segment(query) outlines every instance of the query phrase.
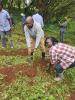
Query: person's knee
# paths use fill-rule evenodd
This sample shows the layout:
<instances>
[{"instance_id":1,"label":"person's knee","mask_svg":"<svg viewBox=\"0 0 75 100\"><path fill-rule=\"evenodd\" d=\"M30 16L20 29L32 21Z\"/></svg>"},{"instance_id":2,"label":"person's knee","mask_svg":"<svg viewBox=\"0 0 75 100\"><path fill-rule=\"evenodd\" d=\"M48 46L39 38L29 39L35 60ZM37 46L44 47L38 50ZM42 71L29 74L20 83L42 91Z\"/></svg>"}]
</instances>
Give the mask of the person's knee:
<instances>
[{"instance_id":1,"label":"person's knee","mask_svg":"<svg viewBox=\"0 0 75 100\"><path fill-rule=\"evenodd\" d=\"M5 38L5 36L1 36L1 39L4 40Z\"/></svg>"},{"instance_id":2,"label":"person's knee","mask_svg":"<svg viewBox=\"0 0 75 100\"><path fill-rule=\"evenodd\" d=\"M56 72L58 73L62 73L63 71L63 69L60 64L57 64L55 67Z\"/></svg>"}]
</instances>

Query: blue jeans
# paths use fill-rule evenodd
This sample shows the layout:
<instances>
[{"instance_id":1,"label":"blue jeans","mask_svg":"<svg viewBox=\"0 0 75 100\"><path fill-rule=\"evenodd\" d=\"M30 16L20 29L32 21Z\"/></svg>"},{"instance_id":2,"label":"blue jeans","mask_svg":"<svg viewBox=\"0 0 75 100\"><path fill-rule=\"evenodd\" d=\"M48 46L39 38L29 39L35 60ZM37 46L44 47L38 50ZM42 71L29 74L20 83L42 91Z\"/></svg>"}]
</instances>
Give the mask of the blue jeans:
<instances>
[{"instance_id":1,"label":"blue jeans","mask_svg":"<svg viewBox=\"0 0 75 100\"><path fill-rule=\"evenodd\" d=\"M1 38L2 42L2 47L5 47L6 46L6 42L5 35L9 36L8 37L8 39L10 47L12 47L13 46L11 38L11 32L9 31L4 32L6 31L0 31Z\"/></svg>"},{"instance_id":2,"label":"blue jeans","mask_svg":"<svg viewBox=\"0 0 75 100\"><path fill-rule=\"evenodd\" d=\"M56 76L57 76L64 71L64 70L60 64L57 64L55 67L56 72ZM75 67L75 61L74 61L67 69Z\"/></svg>"}]
</instances>

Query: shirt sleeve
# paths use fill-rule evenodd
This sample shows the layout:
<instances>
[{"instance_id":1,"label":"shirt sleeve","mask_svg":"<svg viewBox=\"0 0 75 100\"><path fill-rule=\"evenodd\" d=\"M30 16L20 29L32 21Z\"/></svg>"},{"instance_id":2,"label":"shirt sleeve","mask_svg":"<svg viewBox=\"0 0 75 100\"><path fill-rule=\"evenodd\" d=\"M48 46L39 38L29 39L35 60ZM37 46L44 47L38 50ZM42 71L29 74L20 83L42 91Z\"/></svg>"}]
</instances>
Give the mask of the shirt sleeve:
<instances>
[{"instance_id":1,"label":"shirt sleeve","mask_svg":"<svg viewBox=\"0 0 75 100\"><path fill-rule=\"evenodd\" d=\"M56 64L58 60L57 59L57 54L55 50L56 49L52 49L52 47L49 51L49 53L51 57L50 61L51 59L51 64Z\"/></svg>"},{"instance_id":2,"label":"shirt sleeve","mask_svg":"<svg viewBox=\"0 0 75 100\"><path fill-rule=\"evenodd\" d=\"M6 18L9 22L11 28L12 24L11 18L8 12L6 11L5 10Z\"/></svg>"},{"instance_id":3,"label":"shirt sleeve","mask_svg":"<svg viewBox=\"0 0 75 100\"><path fill-rule=\"evenodd\" d=\"M60 24L60 26L65 27L67 26L67 22L64 22Z\"/></svg>"},{"instance_id":4,"label":"shirt sleeve","mask_svg":"<svg viewBox=\"0 0 75 100\"><path fill-rule=\"evenodd\" d=\"M6 15L7 19L10 19L10 16L8 12L6 10Z\"/></svg>"},{"instance_id":5,"label":"shirt sleeve","mask_svg":"<svg viewBox=\"0 0 75 100\"><path fill-rule=\"evenodd\" d=\"M35 48L37 48L40 42L42 36L44 36L44 32L41 27L40 24L37 28L37 34L36 39Z\"/></svg>"},{"instance_id":6,"label":"shirt sleeve","mask_svg":"<svg viewBox=\"0 0 75 100\"><path fill-rule=\"evenodd\" d=\"M43 19L42 17L41 23L42 29L44 26L44 24Z\"/></svg>"},{"instance_id":7,"label":"shirt sleeve","mask_svg":"<svg viewBox=\"0 0 75 100\"><path fill-rule=\"evenodd\" d=\"M26 40L27 46L28 48L31 47L31 43L29 42L31 42L30 35L27 29L26 28L25 26L24 29Z\"/></svg>"}]
</instances>

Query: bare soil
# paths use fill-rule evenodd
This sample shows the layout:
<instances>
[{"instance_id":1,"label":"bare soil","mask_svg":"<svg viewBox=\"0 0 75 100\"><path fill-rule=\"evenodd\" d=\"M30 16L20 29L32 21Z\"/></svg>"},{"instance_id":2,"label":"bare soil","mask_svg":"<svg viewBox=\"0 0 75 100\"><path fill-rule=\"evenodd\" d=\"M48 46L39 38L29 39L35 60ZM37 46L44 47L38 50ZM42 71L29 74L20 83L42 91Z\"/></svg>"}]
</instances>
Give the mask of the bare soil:
<instances>
[{"instance_id":1,"label":"bare soil","mask_svg":"<svg viewBox=\"0 0 75 100\"><path fill-rule=\"evenodd\" d=\"M19 49L10 51L0 50L0 56L18 56L16 55L23 56L27 56L28 54L28 53L27 49Z\"/></svg>"},{"instance_id":2,"label":"bare soil","mask_svg":"<svg viewBox=\"0 0 75 100\"><path fill-rule=\"evenodd\" d=\"M73 93L72 93L69 100L75 100L75 92Z\"/></svg>"},{"instance_id":3,"label":"bare soil","mask_svg":"<svg viewBox=\"0 0 75 100\"><path fill-rule=\"evenodd\" d=\"M44 60L44 61L41 59L37 60L39 61L33 62L34 63L30 66L29 66L25 64L12 65L11 67L6 66L8 67L1 67L0 70L0 74L3 74L4 76L3 82L8 85L9 84L13 82L15 79L16 81L16 74L20 72L23 76L27 75L28 77L32 78L36 76L37 74L37 68L38 66L42 67L46 67L48 63L48 61Z\"/></svg>"}]
</instances>

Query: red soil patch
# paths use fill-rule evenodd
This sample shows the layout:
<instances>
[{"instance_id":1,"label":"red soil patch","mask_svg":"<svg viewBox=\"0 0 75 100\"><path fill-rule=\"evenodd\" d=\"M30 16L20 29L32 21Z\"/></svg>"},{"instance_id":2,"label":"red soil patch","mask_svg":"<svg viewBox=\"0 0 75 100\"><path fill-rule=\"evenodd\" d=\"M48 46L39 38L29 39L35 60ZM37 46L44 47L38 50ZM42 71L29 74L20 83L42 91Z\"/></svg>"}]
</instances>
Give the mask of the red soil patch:
<instances>
[{"instance_id":1,"label":"red soil patch","mask_svg":"<svg viewBox=\"0 0 75 100\"><path fill-rule=\"evenodd\" d=\"M70 99L68 100L75 100L75 93L73 93L70 97Z\"/></svg>"},{"instance_id":2,"label":"red soil patch","mask_svg":"<svg viewBox=\"0 0 75 100\"><path fill-rule=\"evenodd\" d=\"M23 56L27 56L28 54L28 53L27 49L16 49L18 50L13 51L15 50L10 51L0 50L0 56L4 56L2 55L7 56L18 56L16 55Z\"/></svg>"},{"instance_id":3,"label":"red soil patch","mask_svg":"<svg viewBox=\"0 0 75 100\"><path fill-rule=\"evenodd\" d=\"M48 63L48 61L44 61L40 59L40 60L37 61L30 66L30 67L24 64L15 65L10 67L4 68L0 68L0 74L3 74L5 76L3 82L8 85L9 84L14 81L12 80L15 80L16 78L16 73L21 72L22 75L26 75L31 78L35 77L37 73L37 66L44 67L46 67Z\"/></svg>"},{"instance_id":4,"label":"red soil patch","mask_svg":"<svg viewBox=\"0 0 75 100\"><path fill-rule=\"evenodd\" d=\"M0 74L3 74L4 75L4 79L3 82L7 85L11 83L12 82L14 82L12 81L16 79L16 74L19 72L21 72L22 75L27 75L29 77L34 77L36 74L36 68L31 68L33 67L30 68L25 65L21 64L23 65L15 65L14 67L12 66L13 67L4 68L0 68Z\"/></svg>"},{"instance_id":5,"label":"red soil patch","mask_svg":"<svg viewBox=\"0 0 75 100\"><path fill-rule=\"evenodd\" d=\"M71 80L64 80L64 83L68 84L71 83Z\"/></svg>"},{"instance_id":6,"label":"red soil patch","mask_svg":"<svg viewBox=\"0 0 75 100\"><path fill-rule=\"evenodd\" d=\"M32 66L37 66L46 67L47 65L47 64L51 61L47 60L40 59L38 60L32 64L34 65Z\"/></svg>"}]
</instances>

